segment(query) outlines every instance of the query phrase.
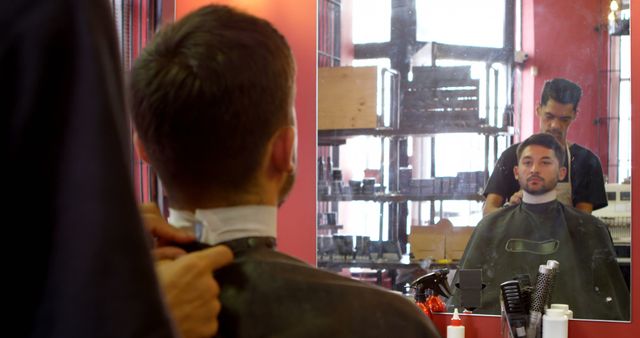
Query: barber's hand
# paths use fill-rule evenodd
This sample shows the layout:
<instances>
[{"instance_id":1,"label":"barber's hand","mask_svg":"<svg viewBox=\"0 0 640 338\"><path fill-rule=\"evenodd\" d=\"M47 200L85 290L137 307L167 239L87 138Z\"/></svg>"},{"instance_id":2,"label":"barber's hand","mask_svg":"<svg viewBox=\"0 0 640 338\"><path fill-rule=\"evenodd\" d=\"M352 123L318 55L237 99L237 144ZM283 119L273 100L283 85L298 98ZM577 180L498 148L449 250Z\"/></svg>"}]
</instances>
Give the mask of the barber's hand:
<instances>
[{"instance_id":1,"label":"barber's hand","mask_svg":"<svg viewBox=\"0 0 640 338\"><path fill-rule=\"evenodd\" d=\"M213 277L212 272L232 261L233 255L228 247L220 245L215 247L185 255L174 260L159 261L156 265L157 274L171 315L180 333L183 338L191 338L210 337L214 336L218 329L217 316L221 307L218 297L219 293L219 286Z\"/></svg>"},{"instance_id":2,"label":"barber's hand","mask_svg":"<svg viewBox=\"0 0 640 338\"><path fill-rule=\"evenodd\" d=\"M512 205L516 205L521 203L523 196L523 191L521 190L512 195L509 200L509 204Z\"/></svg>"},{"instance_id":3,"label":"barber's hand","mask_svg":"<svg viewBox=\"0 0 640 338\"><path fill-rule=\"evenodd\" d=\"M155 203L143 203L139 207L144 226L154 240L154 246L152 253L156 260L165 259L175 259L187 253L183 250L170 244L174 243L185 244L195 241L194 235L190 233L173 227L166 221Z\"/></svg>"}]
</instances>

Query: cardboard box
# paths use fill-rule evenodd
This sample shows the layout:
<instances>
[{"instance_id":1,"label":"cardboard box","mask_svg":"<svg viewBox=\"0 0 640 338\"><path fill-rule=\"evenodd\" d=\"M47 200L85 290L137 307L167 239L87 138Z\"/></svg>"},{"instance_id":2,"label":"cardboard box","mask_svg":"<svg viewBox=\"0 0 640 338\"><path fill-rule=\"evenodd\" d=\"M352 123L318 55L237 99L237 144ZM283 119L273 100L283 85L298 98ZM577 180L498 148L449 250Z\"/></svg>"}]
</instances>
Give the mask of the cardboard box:
<instances>
[{"instance_id":1,"label":"cardboard box","mask_svg":"<svg viewBox=\"0 0 640 338\"><path fill-rule=\"evenodd\" d=\"M454 260L459 260L462 256L469 240L475 228L476 227L467 226L465 227L453 227L446 233L445 256L447 259Z\"/></svg>"},{"instance_id":2,"label":"cardboard box","mask_svg":"<svg viewBox=\"0 0 640 338\"><path fill-rule=\"evenodd\" d=\"M320 67L318 71L318 130L348 129L369 129L378 127L377 107L379 94L377 86L379 73L377 67Z\"/></svg>"},{"instance_id":3,"label":"cardboard box","mask_svg":"<svg viewBox=\"0 0 640 338\"><path fill-rule=\"evenodd\" d=\"M411 251L416 259L434 259L432 260L443 259L445 256L445 246L446 240L445 236L446 228L435 225L428 226L412 226L409 236L409 242L411 246Z\"/></svg>"},{"instance_id":4,"label":"cardboard box","mask_svg":"<svg viewBox=\"0 0 640 338\"><path fill-rule=\"evenodd\" d=\"M450 221L446 219L442 219L436 225L422 226L412 226L409 236L409 242L411 245L411 251L414 255L416 259L424 259L428 258L436 260L445 258L446 240L446 235L451 231L449 230L453 227Z\"/></svg>"},{"instance_id":5,"label":"cardboard box","mask_svg":"<svg viewBox=\"0 0 640 338\"><path fill-rule=\"evenodd\" d=\"M443 219L435 225L425 226L412 226L409 236L409 242L411 245L411 251L416 259L440 259L459 260L462 256L475 227L454 227L448 219Z\"/></svg>"}]
</instances>

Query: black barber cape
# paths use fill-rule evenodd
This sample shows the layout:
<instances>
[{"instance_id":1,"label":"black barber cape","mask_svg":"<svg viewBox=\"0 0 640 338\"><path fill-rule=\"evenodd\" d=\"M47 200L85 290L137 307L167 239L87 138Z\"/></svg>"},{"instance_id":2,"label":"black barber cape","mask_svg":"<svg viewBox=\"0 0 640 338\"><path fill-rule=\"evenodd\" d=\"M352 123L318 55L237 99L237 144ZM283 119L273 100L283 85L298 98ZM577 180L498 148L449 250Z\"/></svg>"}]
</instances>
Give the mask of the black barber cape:
<instances>
[{"instance_id":1,"label":"black barber cape","mask_svg":"<svg viewBox=\"0 0 640 338\"><path fill-rule=\"evenodd\" d=\"M435 338L440 336L432 322L411 301L384 289L312 267L305 263L264 245L258 244L244 250L236 250L237 245L233 245L235 258L233 263L215 272L215 277L221 287L220 299L222 304L218 337L252 337L307 338L396 337Z\"/></svg>"},{"instance_id":2,"label":"black barber cape","mask_svg":"<svg viewBox=\"0 0 640 338\"><path fill-rule=\"evenodd\" d=\"M469 241L459 265L459 269L482 269L483 283L487 285L482 294L482 306L474 312L496 314L500 314L499 295L499 285L519 274L528 274L533 285L535 285L538 267L551 259L560 262L559 270L551 296L552 303L568 304L574 314L574 318L618 320L628 320L630 316L630 294L617 263L611 238L606 225L593 216L563 205L556 200L542 204L528 204L524 203L494 212L485 217L478 225ZM458 295L456 291L448 305L459 305ZM457 282L457 274L453 282Z\"/></svg>"},{"instance_id":3,"label":"black barber cape","mask_svg":"<svg viewBox=\"0 0 640 338\"><path fill-rule=\"evenodd\" d=\"M173 337L173 331L159 294L151 260L132 191L128 153L126 114L114 24L108 2L95 0L22 0L1 2L0 14L0 71L3 87L0 93L0 108L2 112L5 138L3 192L2 277L3 337Z\"/></svg>"}]
</instances>

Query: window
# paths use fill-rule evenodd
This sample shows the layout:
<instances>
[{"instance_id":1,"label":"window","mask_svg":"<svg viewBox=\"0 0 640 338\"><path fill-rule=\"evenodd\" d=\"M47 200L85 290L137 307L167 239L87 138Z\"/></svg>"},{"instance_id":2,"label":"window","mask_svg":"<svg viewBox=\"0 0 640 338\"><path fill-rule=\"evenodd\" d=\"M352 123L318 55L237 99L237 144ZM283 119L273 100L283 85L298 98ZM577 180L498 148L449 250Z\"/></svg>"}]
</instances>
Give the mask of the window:
<instances>
[{"instance_id":1,"label":"window","mask_svg":"<svg viewBox=\"0 0 640 338\"><path fill-rule=\"evenodd\" d=\"M356 44L382 42L386 42L390 40L391 26L391 0L354 0L353 5L353 18L352 25L353 43Z\"/></svg>"},{"instance_id":2,"label":"window","mask_svg":"<svg viewBox=\"0 0 640 338\"><path fill-rule=\"evenodd\" d=\"M623 183L631 177L631 85L630 81L631 73L631 41L629 35L620 35L616 34L609 37L609 65L608 80L609 90L608 107L609 134L608 167L607 173L609 183Z\"/></svg>"},{"instance_id":3,"label":"window","mask_svg":"<svg viewBox=\"0 0 640 338\"><path fill-rule=\"evenodd\" d=\"M620 36L620 49L619 58L620 66L619 91L617 99L618 101L618 114L619 118L618 125L618 177L617 181L620 183L631 176L631 85L630 81L631 69L630 36Z\"/></svg>"},{"instance_id":4,"label":"window","mask_svg":"<svg viewBox=\"0 0 640 338\"><path fill-rule=\"evenodd\" d=\"M500 48L504 46L504 26L505 0L486 0L482 1L472 0L445 1L440 0L416 0L417 30L416 37L417 41L430 41L456 45Z\"/></svg>"}]
</instances>

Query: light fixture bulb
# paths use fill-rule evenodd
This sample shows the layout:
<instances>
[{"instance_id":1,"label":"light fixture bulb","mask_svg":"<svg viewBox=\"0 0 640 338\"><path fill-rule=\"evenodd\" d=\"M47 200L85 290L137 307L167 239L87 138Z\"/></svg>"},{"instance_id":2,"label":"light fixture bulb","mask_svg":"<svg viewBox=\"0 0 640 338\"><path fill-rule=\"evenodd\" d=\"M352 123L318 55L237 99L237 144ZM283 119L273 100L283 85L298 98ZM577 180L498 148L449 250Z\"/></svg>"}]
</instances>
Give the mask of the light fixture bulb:
<instances>
[{"instance_id":1,"label":"light fixture bulb","mask_svg":"<svg viewBox=\"0 0 640 338\"><path fill-rule=\"evenodd\" d=\"M610 10L613 11L617 11L619 8L618 2L616 0L612 0L610 4Z\"/></svg>"}]
</instances>

